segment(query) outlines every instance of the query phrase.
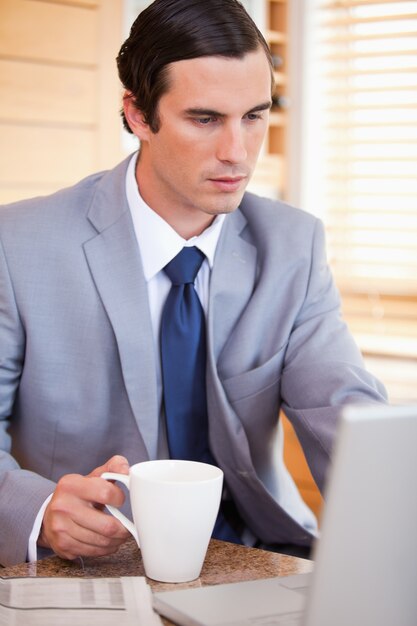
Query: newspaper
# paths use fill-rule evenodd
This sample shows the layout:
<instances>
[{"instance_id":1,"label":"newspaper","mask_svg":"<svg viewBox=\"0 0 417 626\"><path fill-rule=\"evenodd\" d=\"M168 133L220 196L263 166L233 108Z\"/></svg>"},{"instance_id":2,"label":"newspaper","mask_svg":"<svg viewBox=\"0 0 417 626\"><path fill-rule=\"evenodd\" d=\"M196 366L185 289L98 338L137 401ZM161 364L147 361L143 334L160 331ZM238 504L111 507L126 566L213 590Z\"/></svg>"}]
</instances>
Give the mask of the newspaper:
<instances>
[{"instance_id":1,"label":"newspaper","mask_svg":"<svg viewBox=\"0 0 417 626\"><path fill-rule=\"evenodd\" d=\"M153 611L151 591L144 577L98 578L40 578L0 578L0 626L161 626L162 622L157 614Z\"/></svg>"}]
</instances>

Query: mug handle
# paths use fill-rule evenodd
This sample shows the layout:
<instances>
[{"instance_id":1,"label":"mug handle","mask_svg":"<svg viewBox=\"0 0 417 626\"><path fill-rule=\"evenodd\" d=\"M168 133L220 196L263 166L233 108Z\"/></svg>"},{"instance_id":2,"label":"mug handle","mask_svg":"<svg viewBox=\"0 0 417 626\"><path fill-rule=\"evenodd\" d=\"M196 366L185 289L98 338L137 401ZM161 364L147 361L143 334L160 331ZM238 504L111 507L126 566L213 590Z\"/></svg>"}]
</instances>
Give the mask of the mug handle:
<instances>
[{"instance_id":1,"label":"mug handle","mask_svg":"<svg viewBox=\"0 0 417 626\"><path fill-rule=\"evenodd\" d=\"M122 513L116 507L106 504L105 506L110 513L119 520L128 531L132 534L135 539L137 543L138 547L140 547L137 532L134 524ZM128 475L110 472L104 472L100 477L108 480L116 480L121 482L125 485L128 490L130 489L130 476Z\"/></svg>"}]
</instances>

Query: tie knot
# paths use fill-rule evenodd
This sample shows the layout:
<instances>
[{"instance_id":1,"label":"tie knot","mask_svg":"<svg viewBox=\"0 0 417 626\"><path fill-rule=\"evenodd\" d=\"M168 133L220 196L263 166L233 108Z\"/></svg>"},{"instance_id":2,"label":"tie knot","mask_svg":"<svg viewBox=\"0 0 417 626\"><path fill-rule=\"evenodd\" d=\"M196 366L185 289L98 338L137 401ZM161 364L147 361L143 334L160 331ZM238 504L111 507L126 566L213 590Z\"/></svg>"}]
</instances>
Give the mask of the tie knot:
<instances>
[{"instance_id":1,"label":"tie knot","mask_svg":"<svg viewBox=\"0 0 417 626\"><path fill-rule=\"evenodd\" d=\"M163 268L173 285L177 285L189 283L194 283L197 274L201 266L205 256L200 250L195 247L185 247Z\"/></svg>"}]
</instances>

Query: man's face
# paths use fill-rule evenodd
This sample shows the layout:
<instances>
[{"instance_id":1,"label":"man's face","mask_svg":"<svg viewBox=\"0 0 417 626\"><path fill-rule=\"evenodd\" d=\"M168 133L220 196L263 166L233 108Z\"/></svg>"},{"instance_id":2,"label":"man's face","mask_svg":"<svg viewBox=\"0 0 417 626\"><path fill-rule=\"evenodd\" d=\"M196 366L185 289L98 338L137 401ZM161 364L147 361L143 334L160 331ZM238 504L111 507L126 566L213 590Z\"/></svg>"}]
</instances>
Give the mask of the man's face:
<instances>
[{"instance_id":1,"label":"man's face","mask_svg":"<svg viewBox=\"0 0 417 626\"><path fill-rule=\"evenodd\" d=\"M158 133L152 133L147 125L142 125L136 133L141 140L141 152L137 172L140 190L144 200L179 232L189 226L187 234L201 232L217 214L231 212L237 208L254 169L267 127L271 96L271 80L270 67L264 51L260 49L246 55L241 59L217 57L204 57L172 63L169 69L170 87L160 100L158 110L160 125Z\"/></svg>"}]
</instances>

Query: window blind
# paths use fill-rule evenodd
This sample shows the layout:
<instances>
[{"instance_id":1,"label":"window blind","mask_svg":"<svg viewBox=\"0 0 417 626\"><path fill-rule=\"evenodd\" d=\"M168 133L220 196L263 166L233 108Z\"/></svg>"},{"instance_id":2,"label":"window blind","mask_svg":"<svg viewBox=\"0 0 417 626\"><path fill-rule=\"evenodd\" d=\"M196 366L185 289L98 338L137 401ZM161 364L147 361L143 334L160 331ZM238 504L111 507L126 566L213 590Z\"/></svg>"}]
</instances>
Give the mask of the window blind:
<instances>
[{"instance_id":1,"label":"window blind","mask_svg":"<svg viewBox=\"0 0 417 626\"><path fill-rule=\"evenodd\" d=\"M320 101L322 125L322 168L326 223L328 228L329 258L343 298L345 314L364 351L373 354L382 354L417 358L417 2L410 0L337 0L318 3L316 14L318 18L318 66L320 70Z\"/></svg>"}]
</instances>

